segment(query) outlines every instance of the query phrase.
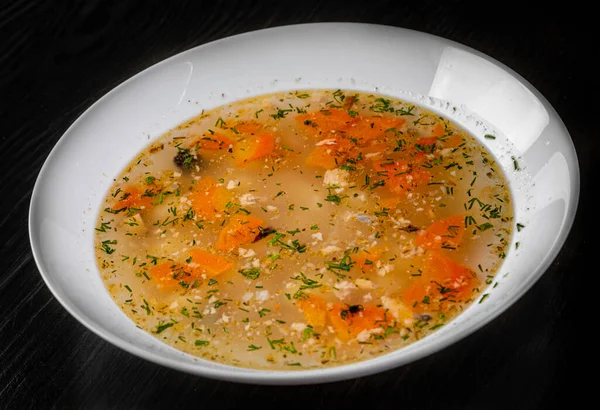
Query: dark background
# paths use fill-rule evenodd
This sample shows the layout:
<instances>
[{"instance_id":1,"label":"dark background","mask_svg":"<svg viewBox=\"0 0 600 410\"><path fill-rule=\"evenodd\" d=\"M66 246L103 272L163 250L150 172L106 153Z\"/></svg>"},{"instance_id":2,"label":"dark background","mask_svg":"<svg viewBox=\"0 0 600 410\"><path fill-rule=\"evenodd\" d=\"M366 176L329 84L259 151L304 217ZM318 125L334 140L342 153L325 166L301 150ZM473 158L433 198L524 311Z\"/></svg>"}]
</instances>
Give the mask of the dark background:
<instances>
[{"instance_id":1,"label":"dark background","mask_svg":"<svg viewBox=\"0 0 600 410\"><path fill-rule=\"evenodd\" d=\"M158 408L286 408L493 409L577 409L594 394L597 348L584 342L597 326L594 305L598 269L589 255L595 251L596 206L592 198L597 174L599 87L596 58L599 49L598 20L583 2L540 3L504 2L352 1L171 1L167 2L105 1L1 1L0 11L0 409L41 408L111 409ZM134 74L170 56L206 42L251 30L298 23L339 21L378 23L423 31L454 40L488 54L517 71L548 99L566 124L577 149L581 172L581 194L576 222L560 255L533 288L496 320L456 344L430 356L397 369L360 379L313 386L283 387L245 385L200 378L145 362L111 345L82 326L63 309L44 284L32 258L27 230L29 201L38 172L50 150L75 119L104 94Z\"/></svg>"}]
</instances>

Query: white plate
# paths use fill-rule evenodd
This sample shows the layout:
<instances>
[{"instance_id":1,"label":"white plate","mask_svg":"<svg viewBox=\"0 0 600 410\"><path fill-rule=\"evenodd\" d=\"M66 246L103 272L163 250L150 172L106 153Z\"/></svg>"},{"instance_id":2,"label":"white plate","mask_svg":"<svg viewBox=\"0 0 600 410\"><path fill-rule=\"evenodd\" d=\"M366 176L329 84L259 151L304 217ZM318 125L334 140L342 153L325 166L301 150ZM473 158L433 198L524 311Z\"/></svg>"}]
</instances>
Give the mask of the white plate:
<instances>
[{"instance_id":1,"label":"white plate","mask_svg":"<svg viewBox=\"0 0 600 410\"><path fill-rule=\"evenodd\" d=\"M529 83L501 63L477 51L445 39L405 29L364 24L328 23L279 27L235 36L197 47L156 64L115 88L91 107L68 129L50 154L37 179L31 201L29 227L32 250L43 279L58 301L81 323L107 341L141 358L189 373L225 380L269 384L305 384L346 379L371 374L405 364L448 346L493 320L525 293L547 269L562 247L573 222L579 195L579 171L575 150L566 128L551 105ZM260 371L227 366L199 359L177 351L137 328L121 311L106 291L95 264L93 241L96 219L103 197L120 171L150 140L203 110L253 95L285 90L314 88L346 89L377 92L421 104L450 118L474 133L495 155L509 177L515 206L515 222L525 226L515 234L497 280L498 284L483 291L490 295L481 303L475 303L450 324L411 346L368 361L334 368L300 371ZM493 140L482 137L491 133L498 137ZM515 158L520 170L515 170Z\"/></svg>"}]
</instances>

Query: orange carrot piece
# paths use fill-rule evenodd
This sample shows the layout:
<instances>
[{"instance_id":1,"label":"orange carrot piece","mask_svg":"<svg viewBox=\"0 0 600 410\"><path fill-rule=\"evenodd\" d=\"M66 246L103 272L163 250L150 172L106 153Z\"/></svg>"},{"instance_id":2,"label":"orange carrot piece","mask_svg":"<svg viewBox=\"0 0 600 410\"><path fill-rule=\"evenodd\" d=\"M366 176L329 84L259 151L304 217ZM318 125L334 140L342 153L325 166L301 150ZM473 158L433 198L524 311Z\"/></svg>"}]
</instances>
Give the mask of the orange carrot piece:
<instances>
[{"instance_id":1,"label":"orange carrot piece","mask_svg":"<svg viewBox=\"0 0 600 410\"><path fill-rule=\"evenodd\" d=\"M359 305L351 307L345 304L339 303L335 303L332 308L328 310L328 317L332 325L336 331L337 336L343 341L347 341L352 339L362 332L384 327L391 322L392 317L387 317L385 309L372 305Z\"/></svg>"},{"instance_id":2,"label":"orange carrot piece","mask_svg":"<svg viewBox=\"0 0 600 410\"><path fill-rule=\"evenodd\" d=\"M322 138L329 138L333 133L347 130L352 123L356 120L343 110L331 109L329 110L322 110L320 111L297 115L296 120L303 130L304 130L315 137Z\"/></svg>"},{"instance_id":3,"label":"orange carrot piece","mask_svg":"<svg viewBox=\"0 0 600 410\"><path fill-rule=\"evenodd\" d=\"M217 214L222 212L231 199L231 193L225 188L221 186L218 186L216 180L210 177L204 177L195 184L194 188L189 197L192 203L192 207L198 216L209 220L215 218Z\"/></svg>"},{"instance_id":4,"label":"orange carrot piece","mask_svg":"<svg viewBox=\"0 0 600 410\"><path fill-rule=\"evenodd\" d=\"M453 134L443 141L444 147L452 148L457 146L463 143L463 138L458 134Z\"/></svg>"},{"instance_id":5,"label":"orange carrot piece","mask_svg":"<svg viewBox=\"0 0 600 410\"><path fill-rule=\"evenodd\" d=\"M452 250L458 248L461 244L463 236L465 230L464 223L465 218L464 215L453 215L434 222L422 232L418 233L415 242L416 246L429 250L449 249Z\"/></svg>"},{"instance_id":6,"label":"orange carrot piece","mask_svg":"<svg viewBox=\"0 0 600 410\"><path fill-rule=\"evenodd\" d=\"M350 136L357 139L361 143L372 140L384 138L387 130L401 127L405 122L405 118L395 117L361 117L351 125L347 133Z\"/></svg>"},{"instance_id":7,"label":"orange carrot piece","mask_svg":"<svg viewBox=\"0 0 600 410\"><path fill-rule=\"evenodd\" d=\"M221 256L198 249L194 249L190 251L192 262L198 265L193 267L194 269L209 276L216 276L230 270L234 265L232 262Z\"/></svg>"},{"instance_id":8,"label":"orange carrot piece","mask_svg":"<svg viewBox=\"0 0 600 410\"><path fill-rule=\"evenodd\" d=\"M249 215L240 216L234 215L224 227L220 233L216 245L217 250L229 251L243 244L253 242L260 233L259 227L264 226L264 222L262 219Z\"/></svg>"},{"instance_id":9,"label":"orange carrot piece","mask_svg":"<svg viewBox=\"0 0 600 410\"><path fill-rule=\"evenodd\" d=\"M245 134L256 134L260 132L263 128L261 124L259 122L255 121L243 121L235 124L232 128L236 130L238 133Z\"/></svg>"},{"instance_id":10,"label":"orange carrot piece","mask_svg":"<svg viewBox=\"0 0 600 410\"><path fill-rule=\"evenodd\" d=\"M170 262L165 262L152 267L150 271L151 280L155 283L158 289L162 291L173 291L178 289L182 289L192 281L197 278L192 269L187 269L181 264L168 261Z\"/></svg>"},{"instance_id":11,"label":"orange carrot piece","mask_svg":"<svg viewBox=\"0 0 600 410\"><path fill-rule=\"evenodd\" d=\"M428 285L431 283L420 278L414 280L410 286L403 292L402 296L402 300L404 304L411 308L420 313L429 308L430 304L428 297Z\"/></svg>"},{"instance_id":12,"label":"orange carrot piece","mask_svg":"<svg viewBox=\"0 0 600 410\"><path fill-rule=\"evenodd\" d=\"M420 166L412 164L402 160L397 160L395 161L374 161L374 170L380 174L385 173L383 180L385 181L385 185L390 191L398 194L415 189L415 188L428 182L431 178L432 174L423 170Z\"/></svg>"},{"instance_id":13,"label":"orange carrot piece","mask_svg":"<svg viewBox=\"0 0 600 410\"><path fill-rule=\"evenodd\" d=\"M425 137L423 138L419 138L415 143L415 145L419 145L421 147L425 147L430 146L436 143L438 139L437 137Z\"/></svg>"},{"instance_id":14,"label":"orange carrot piece","mask_svg":"<svg viewBox=\"0 0 600 410\"><path fill-rule=\"evenodd\" d=\"M435 138L440 137L446 134L446 130L444 125L442 123L436 122L434 126L432 127L431 131L430 136Z\"/></svg>"},{"instance_id":15,"label":"orange carrot piece","mask_svg":"<svg viewBox=\"0 0 600 410\"><path fill-rule=\"evenodd\" d=\"M221 274L234 267L233 263L219 255L212 254L208 252L197 249L193 249L190 253L192 258L192 263L187 265L170 261L153 266L150 270L150 275L152 280L156 285L159 290L168 292L189 287L193 283L202 279L202 275L206 275L210 277Z\"/></svg>"},{"instance_id":16,"label":"orange carrot piece","mask_svg":"<svg viewBox=\"0 0 600 410\"><path fill-rule=\"evenodd\" d=\"M434 143L432 142L426 143L427 140L433 141L437 140L443 147L448 148L455 147L459 145L463 142L463 138L458 134L454 134L448 135L446 128L444 124L439 122L436 122L433 127L430 128L429 137L421 138L421 142L417 141L419 143L428 145Z\"/></svg>"},{"instance_id":17,"label":"orange carrot piece","mask_svg":"<svg viewBox=\"0 0 600 410\"><path fill-rule=\"evenodd\" d=\"M338 136L332 136L326 140L322 140L308 156L306 159L306 164L312 166L328 169L334 169L344 164L355 146L356 145L349 140Z\"/></svg>"},{"instance_id":18,"label":"orange carrot piece","mask_svg":"<svg viewBox=\"0 0 600 410\"><path fill-rule=\"evenodd\" d=\"M415 280L404 292L402 296L403 302L408 306L413 308L419 312L439 309L445 305L468 299L472 293L472 289L478 285L478 280L475 274L472 270L437 252L431 252L426 262L422 272L422 276Z\"/></svg>"},{"instance_id":19,"label":"orange carrot piece","mask_svg":"<svg viewBox=\"0 0 600 410\"><path fill-rule=\"evenodd\" d=\"M258 159L269 156L275 150L275 134L268 132L263 132L254 136L250 136L238 142L235 148L235 158L237 166L241 166Z\"/></svg>"},{"instance_id":20,"label":"orange carrot piece","mask_svg":"<svg viewBox=\"0 0 600 410\"><path fill-rule=\"evenodd\" d=\"M119 210L126 208L130 208L141 209L149 208L152 204L153 200L151 196L142 196L143 194L140 190L134 187L130 187L125 190L121 198L123 198L115 204L114 209Z\"/></svg>"},{"instance_id":21,"label":"orange carrot piece","mask_svg":"<svg viewBox=\"0 0 600 410\"><path fill-rule=\"evenodd\" d=\"M307 165L315 167L320 167L329 170L337 168L339 166L336 160L336 156L331 155L331 149L324 146L319 146L307 156L306 161L305 161ZM340 156L341 163L343 163L344 157Z\"/></svg>"},{"instance_id":22,"label":"orange carrot piece","mask_svg":"<svg viewBox=\"0 0 600 410\"><path fill-rule=\"evenodd\" d=\"M426 137L417 139L412 147L410 151L414 162L418 164L422 164L427 158L427 155L435 153L436 148L437 137Z\"/></svg>"},{"instance_id":23,"label":"orange carrot piece","mask_svg":"<svg viewBox=\"0 0 600 410\"><path fill-rule=\"evenodd\" d=\"M378 203L381 207L381 208L390 210L391 209L395 209L400 201L401 198L398 196L392 196L394 197L385 198L378 201Z\"/></svg>"},{"instance_id":24,"label":"orange carrot piece","mask_svg":"<svg viewBox=\"0 0 600 410\"><path fill-rule=\"evenodd\" d=\"M452 259L434 251L427 260L425 266L425 270L430 273L427 275L437 279L438 283L445 287L448 290L439 294L453 300L464 300L470 297L473 288L477 286L478 280L475 273L469 268L456 262Z\"/></svg>"},{"instance_id":25,"label":"orange carrot piece","mask_svg":"<svg viewBox=\"0 0 600 410\"><path fill-rule=\"evenodd\" d=\"M327 317L327 306L325 301L322 297L311 295L305 299L299 298L296 302L297 306L302 310L306 322L311 326L315 328L321 328L326 325Z\"/></svg>"},{"instance_id":26,"label":"orange carrot piece","mask_svg":"<svg viewBox=\"0 0 600 410\"><path fill-rule=\"evenodd\" d=\"M212 134L205 134L195 140L191 147L196 149L219 150L228 150L234 143L235 141L221 133L216 132Z\"/></svg>"},{"instance_id":27,"label":"orange carrot piece","mask_svg":"<svg viewBox=\"0 0 600 410\"><path fill-rule=\"evenodd\" d=\"M382 248L378 247L374 247L366 250L361 250L356 254L350 257L363 272L368 272L372 270L375 264L379 259L383 250Z\"/></svg>"}]
</instances>

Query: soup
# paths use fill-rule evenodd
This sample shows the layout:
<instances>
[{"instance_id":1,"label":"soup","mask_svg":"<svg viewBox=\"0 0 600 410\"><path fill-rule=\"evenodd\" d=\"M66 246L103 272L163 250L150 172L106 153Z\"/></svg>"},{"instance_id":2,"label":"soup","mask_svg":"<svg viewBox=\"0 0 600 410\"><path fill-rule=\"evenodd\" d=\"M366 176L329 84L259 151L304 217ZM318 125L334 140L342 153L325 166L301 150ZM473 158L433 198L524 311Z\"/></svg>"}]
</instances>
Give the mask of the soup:
<instances>
[{"instance_id":1,"label":"soup","mask_svg":"<svg viewBox=\"0 0 600 410\"><path fill-rule=\"evenodd\" d=\"M447 324L469 305L481 302L503 260L512 234L513 214L509 187L500 167L477 139L449 120L425 108L385 96L340 90L303 90L254 97L207 111L161 136L144 149L115 180L98 217L95 242L98 265L105 285L116 303L136 325L172 347L201 358L247 368L283 370L336 366L372 358L407 346Z\"/></svg>"}]
</instances>

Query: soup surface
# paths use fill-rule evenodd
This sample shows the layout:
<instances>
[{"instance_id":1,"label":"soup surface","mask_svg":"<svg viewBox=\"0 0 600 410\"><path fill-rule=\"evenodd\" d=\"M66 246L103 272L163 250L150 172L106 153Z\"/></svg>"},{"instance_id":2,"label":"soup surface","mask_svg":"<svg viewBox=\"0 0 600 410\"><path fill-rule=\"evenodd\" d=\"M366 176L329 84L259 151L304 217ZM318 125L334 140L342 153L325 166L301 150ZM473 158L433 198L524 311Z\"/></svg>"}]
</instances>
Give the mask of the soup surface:
<instances>
[{"instance_id":1,"label":"soup surface","mask_svg":"<svg viewBox=\"0 0 600 410\"><path fill-rule=\"evenodd\" d=\"M337 90L305 90L254 97L205 112L166 133L143 150L116 179L99 214L95 240L97 261L105 286L124 313L140 327L175 348L201 358L249 368L285 370L333 366L368 359L409 345L448 323L465 308L486 298L483 292L499 269L512 235L513 213L509 188L500 166L479 141L445 118L422 107L384 96Z\"/></svg>"}]
</instances>

